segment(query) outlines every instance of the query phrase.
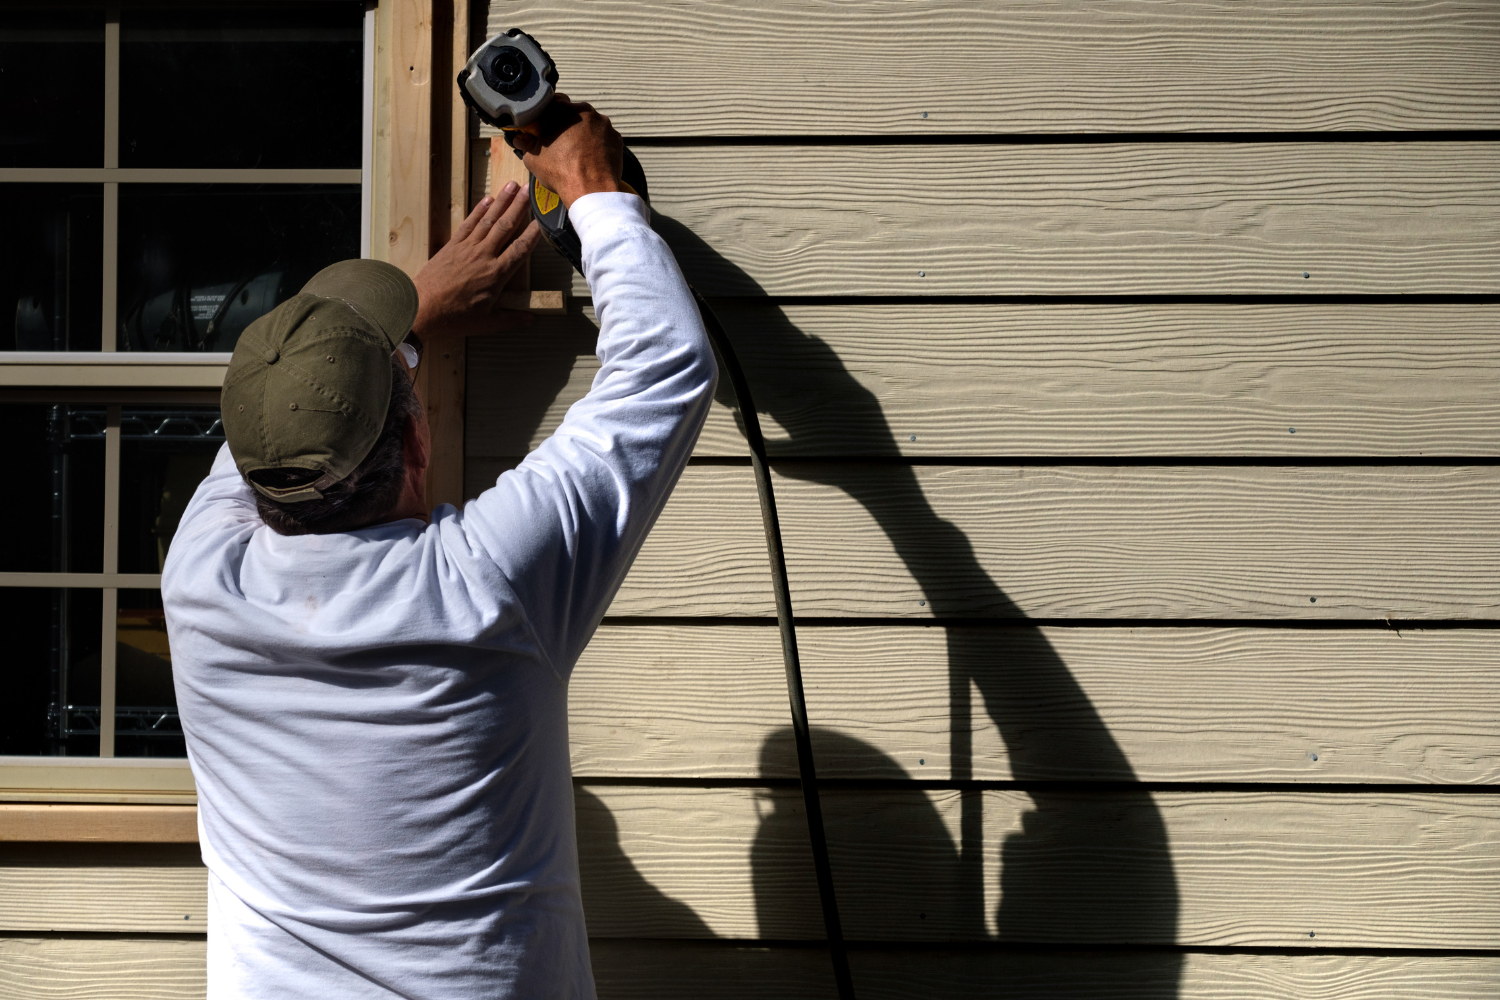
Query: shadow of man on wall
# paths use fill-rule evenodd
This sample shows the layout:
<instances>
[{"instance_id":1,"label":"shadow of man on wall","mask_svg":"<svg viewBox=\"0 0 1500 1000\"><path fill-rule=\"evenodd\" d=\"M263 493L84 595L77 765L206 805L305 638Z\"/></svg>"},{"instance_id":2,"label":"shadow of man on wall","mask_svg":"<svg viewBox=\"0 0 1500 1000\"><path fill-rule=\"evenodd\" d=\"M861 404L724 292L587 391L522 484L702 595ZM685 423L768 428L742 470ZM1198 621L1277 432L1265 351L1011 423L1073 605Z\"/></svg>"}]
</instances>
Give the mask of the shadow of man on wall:
<instances>
[{"instance_id":1,"label":"shadow of man on wall","mask_svg":"<svg viewBox=\"0 0 1500 1000\"><path fill-rule=\"evenodd\" d=\"M947 628L952 783L949 796L957 795L957 845L953 848L946 821L905 792L853 790L823 794L845 935L857 942L994 939L1023 951L1025 945L1162 945L1176 942L1178 895L1164 823L1150 795L1140 787L1127 758L1053 646L986 573L964 533L932 509L910 464L884 461L901 453L876 396L857 381L830 346L797 328L748 275L676 221L656 211L653 225L671 245L692 284L761 302L742 312L730 305L719 310L748 374L759 407L789 438L769 443L774 455L858 455L879 463L772 461L778 475L828 485L847 492L880 525L938 620L975 619ZM814 739L820 758L837 762L836 775L878 779L908 777L897 763L850 738L823 731ZM1005 745L1013 786L976 786L971 732L976 709L991 719ZM1180 958L1157 952L1129 960L1135 995L1150 1000L1176 998ZM1066 998L1098 987L1098 963L1055 956L1038 994ZM999 885L985 886L985 814L1012 817L1017 796L1028 797L1018 828L1010 826L987 870ZM862 977L860 953L853 955L857 987L892 953L876 948ZM936 884L946 897L912 913L911 899L930 899ZM1016 983L983 983L1013 996ZM721 379L722 402L733 403L728 379ZM774 755L785 736L777 733L766 745ZM986 899L999 897L994 912L986 914Z\"/></svg>"}]
</instances>

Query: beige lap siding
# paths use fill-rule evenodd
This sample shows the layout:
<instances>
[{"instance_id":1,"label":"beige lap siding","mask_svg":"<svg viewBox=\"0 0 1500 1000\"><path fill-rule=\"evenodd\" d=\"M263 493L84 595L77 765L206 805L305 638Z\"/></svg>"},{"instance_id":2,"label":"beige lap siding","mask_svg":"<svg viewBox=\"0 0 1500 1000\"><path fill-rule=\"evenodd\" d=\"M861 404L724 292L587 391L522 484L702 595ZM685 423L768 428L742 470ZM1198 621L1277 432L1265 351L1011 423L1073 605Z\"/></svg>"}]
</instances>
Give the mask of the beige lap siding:
<instances>
[{"instance_id":1,"label":"beige lap siding","mask_svg":"<svg viewBox=\"0 0 1500 1000\"><path fill-rule=\"evenodd\" d=\"M861 940L850 956L859 997L1269 997L1485 996L1500 982L1493 906L1500 818L1481 789L1497 780L1495 595L1500 592L1500 411L1496 407L1500 160L1481 132L1500 123L1500 19L1481 4L1128 3L624 2L492 2L489 27L532 30L558 61L567 92L598 103L638 143L660 228L737 343L768 439L797 615L807 696L846 932ZM570 700L586 881L601 996L832 997L797 790L784 681L755 489L725 388L690 467L576 674ZM523 338L470 343L466 490L476 493L548 435L594 377L594 323L584 284L546 253L532 264L537 287L570 288L579 301ZM1053 951L950 949L952 941L1044 941ZM1391 142L1328 141L1343 129L1400 130Z\"/></svg>"}]
</instances>

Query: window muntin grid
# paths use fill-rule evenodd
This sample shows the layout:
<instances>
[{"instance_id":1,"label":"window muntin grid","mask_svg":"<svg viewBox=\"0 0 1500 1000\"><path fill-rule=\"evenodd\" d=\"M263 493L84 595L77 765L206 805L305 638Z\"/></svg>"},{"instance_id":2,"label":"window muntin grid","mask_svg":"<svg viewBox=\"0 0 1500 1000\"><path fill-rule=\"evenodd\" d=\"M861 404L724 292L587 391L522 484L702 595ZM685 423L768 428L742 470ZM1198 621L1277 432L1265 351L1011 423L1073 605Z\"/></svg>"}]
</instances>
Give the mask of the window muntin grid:
<instances>
[{"instance_id":1,"label":"window muntin grid","mask_svg":"<svg viewBox=\"0 0 1500 1000\"><path fill-rule=\"evenodd\" d=\"M13 555L0 556L0 622L11 644L9 688L15 694L0 713L0 756L182 756L159 593L159 568L181 509L223 438L212 396L153 388L196 384L226 356L240 330L329 262L367 252L373 19L361 3L300 4L265 10L151 12L127 6L123 14L77 9L44 25L74 44L67 61L99 64L94 117L74 115L68 124L71 144L40 136L27 156L0 157L0 200L35 217L13 252L33 262L32 289L0 287L0 296L29 297L25 338L0 321L0 362L90 373L78 386L99 386L99 370L118 370L123 377L101 389L0 390L0 408L37 433L27 451L25 481L6 502L13 524L44 523ZM220 158L183 153L235 123L230 113L208 123L190 99L160 110L190 142L150 149L135 115L136 147L121 166L121 88L123 43L140 44L161 57L204 42L230 53L235 32L249 33L246 66L264 64L272 50L304 47L298 59L318 58L324 84L330 62L342 68L340 122L311 155L277 155L274 142L298 139L297 129L252 128ZM149 329L150 343L132 343L121 322L163 295L177 332ZM126 367L80 364L88 355L135 362ZM306 149L310 102L304 93L298 111ZM77 135L83 124L102 134L102 150ZM102 42L92 51L78 49L91 29ZM0 61L17 50L0 31ZM196 357L189 382L183 350ZM52 375L47 386L73 385Z\"/></svg>"}]
</instances>

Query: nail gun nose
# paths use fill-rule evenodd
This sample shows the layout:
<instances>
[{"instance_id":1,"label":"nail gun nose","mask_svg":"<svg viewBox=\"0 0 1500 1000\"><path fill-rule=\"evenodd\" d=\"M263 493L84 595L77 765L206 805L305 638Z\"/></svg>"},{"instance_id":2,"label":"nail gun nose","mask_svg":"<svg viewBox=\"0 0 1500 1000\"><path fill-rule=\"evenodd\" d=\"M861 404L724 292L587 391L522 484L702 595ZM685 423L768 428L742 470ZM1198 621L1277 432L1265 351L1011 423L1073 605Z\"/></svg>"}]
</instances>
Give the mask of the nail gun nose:
<instances>
[{"instance_id":1,"label":"nail gun nose","mask_svg":"<svg viewBox=\"0 0 1500 1000\"><path fill-rule=\"evenodd\" d=\"M520 50L514 47L507 46L496 49L485 71L486 81L500 93L509 96L516 94L524 88L528 80L530 68L530 62Z\"/></svg>"}]
</instances>

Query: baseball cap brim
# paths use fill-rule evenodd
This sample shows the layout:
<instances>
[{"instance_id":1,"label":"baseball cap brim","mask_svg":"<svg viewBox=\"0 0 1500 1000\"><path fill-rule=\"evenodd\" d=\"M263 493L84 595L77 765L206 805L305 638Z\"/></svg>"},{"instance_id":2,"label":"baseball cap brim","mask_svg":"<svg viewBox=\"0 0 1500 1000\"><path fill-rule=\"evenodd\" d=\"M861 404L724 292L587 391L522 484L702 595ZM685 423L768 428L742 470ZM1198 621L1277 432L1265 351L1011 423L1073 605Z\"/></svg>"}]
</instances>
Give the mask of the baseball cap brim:
<instances>
[{"instance_id":1,"label":"baseball cap brim","mask_svg":"<svg viewBox=\"0 0 1500 1000\"><path fill-rule=\"evenodd\" d=\"M325 268L312 277L300 290L305 293L342 301L387 337L393 350L402 342L410 331L418 310L418 295L414 284L407 274L390 263L371 259L353 259L339 262Z\"/></svg>"}]
</instances>

